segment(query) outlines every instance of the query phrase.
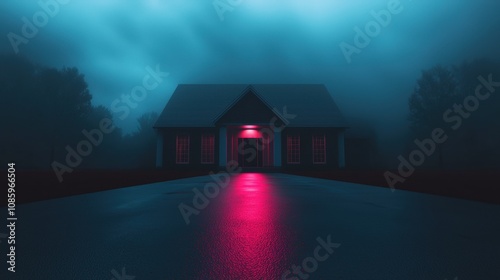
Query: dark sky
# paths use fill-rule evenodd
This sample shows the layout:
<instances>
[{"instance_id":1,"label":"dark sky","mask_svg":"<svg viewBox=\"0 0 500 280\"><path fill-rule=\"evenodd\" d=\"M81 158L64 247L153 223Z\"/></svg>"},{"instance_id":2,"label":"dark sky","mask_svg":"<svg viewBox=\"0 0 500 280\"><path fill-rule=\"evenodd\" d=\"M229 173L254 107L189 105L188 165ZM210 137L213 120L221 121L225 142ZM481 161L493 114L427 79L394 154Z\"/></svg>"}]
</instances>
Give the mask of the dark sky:
<instances>
[{"instance_id":1,"label":"dark sky","mask_svg":"<svg viewBox=\"0 0 500 280\"><path fill-rule=\"evenodd\" d=\"M421 71L437 64L450 65L478 57L500 58L500 0L401 0L398 14L392 14L391 19L361 52L351 56L352 61L348 63L339 46L343 42L353 44L356 25L362 29L374 19L371 12L386 9L394 0L349 1L345 0L303 0L232 0L237 4L220 19L212 1L162 0L129 1L117 0L65 0L69 3L60 6L28 43L19 45L19 53L39 63L55 67L76 66L85 74L95 104L110 107L112 101L124 94L128 94L134 86L141 84L147 66L155 67L159 64L162 71L169 72L170 76L141 103L126 120L117 123L129 132L136 128L135 119L144 112L161 111L178 83L325 83L346 116L370 119L381 131L382 140L393 131L405 126L408 112L407 100ZM0 43L0 52L15 53L8 38L9 31L21 36L24 16L32 22L34 14L43 10L36 0L2 0L0 4L0 33L4 34Z\"/></svg>"}]
</instances>

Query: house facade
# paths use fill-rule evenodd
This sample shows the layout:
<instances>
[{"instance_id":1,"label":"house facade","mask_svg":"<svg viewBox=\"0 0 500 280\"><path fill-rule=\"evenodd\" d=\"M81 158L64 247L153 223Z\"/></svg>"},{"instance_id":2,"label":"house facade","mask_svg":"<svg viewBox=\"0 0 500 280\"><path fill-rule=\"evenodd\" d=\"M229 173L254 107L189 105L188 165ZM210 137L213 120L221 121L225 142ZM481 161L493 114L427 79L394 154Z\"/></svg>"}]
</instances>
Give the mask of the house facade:
<instances>
[{"instance_id":1,"label":"house facade","mask_svg":"<svg viewBox=\"0 0 500 280\"><path fill-rule=\"evenodd\" d=\"M333 99L324 85L264 84L247 85L243 84L182 84L177 87L155 125L158 137L157 146L157 168L211 169L224 168L229 164L237 165L244 168L261 169L302 169L341 168L345 166L344 138L346 123Z\"/></svg>"}]
</instances>

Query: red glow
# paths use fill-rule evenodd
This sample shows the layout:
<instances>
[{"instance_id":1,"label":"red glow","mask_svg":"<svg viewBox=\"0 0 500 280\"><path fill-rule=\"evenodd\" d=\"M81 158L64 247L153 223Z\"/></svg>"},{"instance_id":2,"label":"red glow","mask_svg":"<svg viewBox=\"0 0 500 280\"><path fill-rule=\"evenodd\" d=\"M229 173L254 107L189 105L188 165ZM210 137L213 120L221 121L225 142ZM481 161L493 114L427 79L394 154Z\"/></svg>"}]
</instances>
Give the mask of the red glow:
<instances>
[{"instance_id":1,"label":"red glow","mask_svg":"<svg viewBox=\"0 0 500 280\"><path fill-rule=\"evenodd\" d=\"M241 127L244 129L256 129L259 127L256 125L245 125Z\"/></svg>"},{"instance_id":2,"label":"red glow","mask_svg":"<svg viewBox=\"0 0 500 280\"><path fill-rule=\"evenodd\" d=\"M290 238L289 232L283 225L278 222L280 215L284 215L286 207L281 205L274 185L265 174L253 173L245 173L231 177L230 183L223 192L214 206L215 215L213 218L214 226L212 231L204 233L206 237L203 247L207 246L204 251L210 255L206 256L208 266L205 277L211 279L280 279L281 275L290 261L285 259L293 242Z\"/></svg>"},{"instance_id":3,"label":"red glow","mask_svg":"<svg viewBox=\"0 0 500 280\"><path fill-rule=\"evenodd\" d=\"M245 129L247 130L242 130L238 135L239 138L260 138L262 137L262 133L258 130L252 129Z\"/></svg>"}]
</instances>

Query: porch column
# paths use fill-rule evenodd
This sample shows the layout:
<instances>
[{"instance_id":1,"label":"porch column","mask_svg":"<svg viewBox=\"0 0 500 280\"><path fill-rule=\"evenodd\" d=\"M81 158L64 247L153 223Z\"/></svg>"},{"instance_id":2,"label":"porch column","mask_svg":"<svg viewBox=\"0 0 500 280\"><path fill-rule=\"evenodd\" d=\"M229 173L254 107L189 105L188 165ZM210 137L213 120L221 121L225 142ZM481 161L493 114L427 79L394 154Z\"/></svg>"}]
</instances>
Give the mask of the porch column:
<instances>
[{"instance_id":1,"label":"porch column","mask_svg":"<svg viewBox=\"0 0 500 280\"><path fill-rule=\"evenodd\" d=\"M274 132L274 138L273 142L274 146L274 166L277 167L281 167L282 165L282 157L281 136L282 134L280 129L275 129Z\"/></svg>"},{"instance_id":2,"label":"porch column","mask_svg":"<svg viewBox=\"0 0 500 280\"><path fill-rule=\"evenodd\" d=\"M163 149L164 141L163 132L159 130L157 130L157 140L156 159L156 167L158 168L162 168L163 166Z\"/></svg>"},{"instance_id":3,"label":"porch column","mask_svg":"<svg viewBox=\"0 0 500 280\"><path fill-rule=\"evenodd\" d=\"M219 166L222 167L226 167L227 163L227 128L225 127L220 127L219 132Z\"/></svg>"},{"instance_id":4,"label":"porch column","mask_svg":"<svg viewBox=\"0 0 500 280\"><path fill-rule=\"evenodd\" d=\"M337 135L338 151L338 164L339 168L345 168L345 130L343 129L339 131Z\"/></svg>"}]
</instances>

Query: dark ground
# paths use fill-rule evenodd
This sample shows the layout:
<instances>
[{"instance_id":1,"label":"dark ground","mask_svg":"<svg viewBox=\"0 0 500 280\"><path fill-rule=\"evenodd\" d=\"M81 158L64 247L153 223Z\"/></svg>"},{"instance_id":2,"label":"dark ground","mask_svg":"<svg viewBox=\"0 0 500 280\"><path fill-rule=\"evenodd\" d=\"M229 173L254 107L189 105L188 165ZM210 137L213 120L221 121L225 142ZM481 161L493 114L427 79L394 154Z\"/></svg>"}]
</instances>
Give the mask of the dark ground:
<instances>
[{"instance_id":1,"label":"dark ground","mask_svg":"<svg viewBox=\"0 0 500 280\"><path fill-rule=\"evenodd\" d=\"M24 204L16 206L19 218L16 228L16 274L7 271L7 254L0 254L0 279L22 280L97 279L159 280L196 279L204 280L289 279L386 280L500 279L500 205L444 197L400 190L393 192L385 188L279 173L243 173L224 179L226 185L215 192L203 204L193 189L205 192L205 187L216 182L212 176L203 176ZM200 211L188 216L179 210L180 205L195 207ZM305 274L298 278L290 272L298 266ZM306 261L318 264L306 269ZM7 242L1 242L0 247L7 249ZM0 212L7 214L7 208L0 208Z\"/></svg>"},{"instance_id":2,"label":"dark ground","mask_svg":"<svg viewBox=\"0 0 500 280\"><path fill-rule=\"evenodd\" d=\"M416 170L414 174L408 178L405 182L396 184L395 189L412 191L445 196L498 204L500 204L500 170ZM335 172L315 171L292 172L296 175L351 182L389 188L388 184L384 177L385 170L344 170ZM392 170L395 175L397 171Z\"/></svg>"},{"instance_id":3,"label":"dark ground","mask_svg":"<svg viewBox=\"0 0 500 280\"><path fill-rule=\"evenodd\" d=\"M77 170L70 174L65 174L63 183L59 183L56 177L52 171L16 170L16 203L24 203L113 189L196 176L207 175L210 170L200 171L176 171L154 170ZM444 171L428 170L418 170L404 182L396 184L396 190L405 190L492 203L500 204L500 170L448 170ZM337 170L333 171L300 171L288 172L291 174L357 183L389 188L384 176L385 170ZM6 206L6 201L0 199L0 206ZM4 171L1 175L7 177Z\"/></svg>"},{"instance_id":4,"label":"dark ground","mask_svg":"<svg viewBox=\"0 0 500 280\"><path fill-rule=\"evenodd\" d=\"M209 171L176 171L176 172L160 170L76 170L69 174L65 174L63 178L63 182L60 183L54 173L48 170L16 170L16 203L24 203L88 193L114 189L125 187L152 183L196 176L207 175ZM0 201L0 206L6 206L6 199ZM4 171L1 176L5 178L8 177Z\"/></svg>"}]
</instances>

